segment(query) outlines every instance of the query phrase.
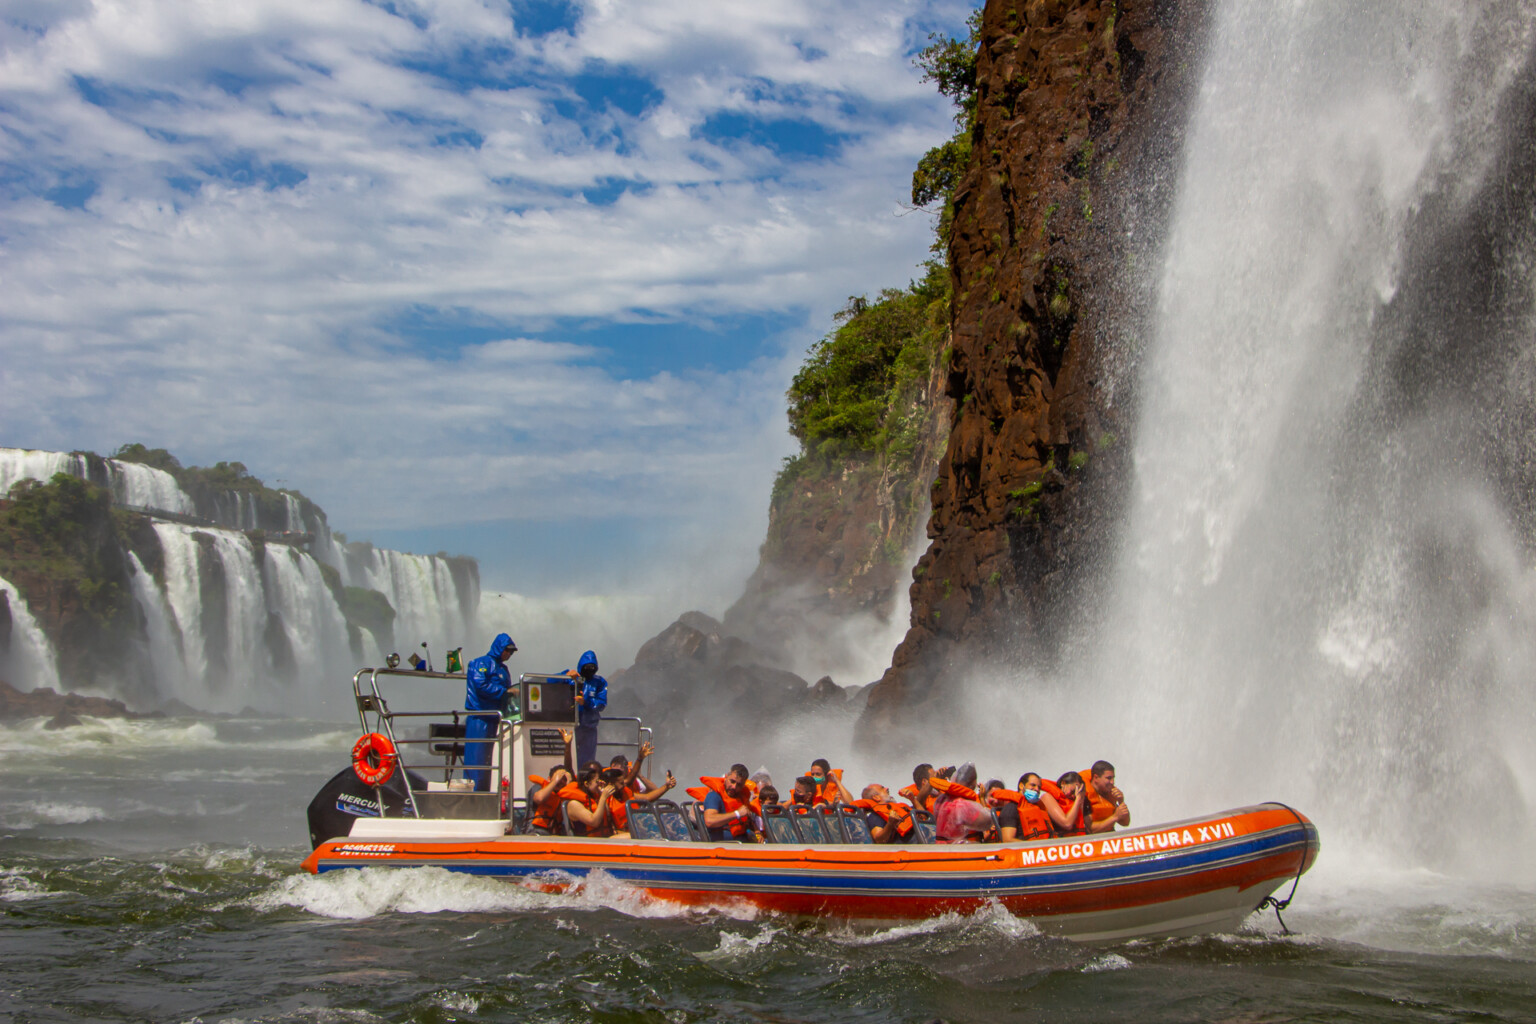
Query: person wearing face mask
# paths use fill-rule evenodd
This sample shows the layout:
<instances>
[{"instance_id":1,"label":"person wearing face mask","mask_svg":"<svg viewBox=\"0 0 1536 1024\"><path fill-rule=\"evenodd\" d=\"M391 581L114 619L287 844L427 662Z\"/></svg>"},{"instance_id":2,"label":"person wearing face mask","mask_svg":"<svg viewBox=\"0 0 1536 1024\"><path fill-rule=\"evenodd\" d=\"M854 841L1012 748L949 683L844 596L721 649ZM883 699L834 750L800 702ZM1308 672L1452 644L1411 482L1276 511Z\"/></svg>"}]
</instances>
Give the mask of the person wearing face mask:
<instances>
[{"instance_id":1,"label":"person wearing face mask","mask_svg":"<svg viewBox=\"0 0 1536 1024\"><path fill-rule=\"evenodd\" d=\"M575 701L578 707L578 721L576 730L577 764L582 765L595 759L601 715L607 704L607 680L598 673L598 661L594 651L588 650L582 654L576 670L567 670L566 675L577 681Z\"/></svg>"},{"instance_id":2,"label":"person wearing face mask","mask_svg":"<svg viewBox=\"0 0 1536 1024\"><path fill-rule=\"evenodd\" d=\"M854 800L853 796L843 785L841 781L842 771L832 769L829 762L824 758L818 758L813 761L808 777L814 780L816 789L814 803L832 805L838 803L852 804Z\"/></svg>"},{"instance_id":3,"label":"person wearing face mask","mask_svg":"<svg viewBox=\"0 0 1536 1024\"><path fill-rule=\"evenodd\" d=\"M1017 802L1018 818L1018 838L1023 841L1051 838L1055 833L1054 824L1065 830L1070 827L1069 819L1058 803L1042 791L1042 778L1037 773L1027 772L1018 780L1018 792L1021 799Z\"/></svg>"}]
</instances>

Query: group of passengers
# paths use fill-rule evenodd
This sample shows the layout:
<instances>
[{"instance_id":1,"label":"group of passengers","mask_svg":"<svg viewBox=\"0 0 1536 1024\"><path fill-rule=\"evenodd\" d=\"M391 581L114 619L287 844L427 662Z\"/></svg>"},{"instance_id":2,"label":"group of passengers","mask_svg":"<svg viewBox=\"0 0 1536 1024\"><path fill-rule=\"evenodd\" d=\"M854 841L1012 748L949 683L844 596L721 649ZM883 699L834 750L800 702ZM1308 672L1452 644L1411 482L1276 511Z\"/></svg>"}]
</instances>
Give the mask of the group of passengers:
<instances>
[{"instance_id":1,"label":"group of passengers","mask_svg":"<svg viewBox=\"0 0 1536 1024\"><path fill-rule=\"evenodd\" d=\"M969 763L937 769L924 762L912 771L913 784L900 789L898 801L883 784L869 783L856 799L826 759L817 758L807 773L795 779L787 806L767 773L753 775L739 762L721 777L704 777L686 793L702 803L702 824L713 841L764 842L769 815L820 806L861 810L874 843L921 842L913 815L932 821L937 842L1015 842L1105 832L1130 825L1130 812L1115 782L1115 766L1101 759L1084 771L1062 773L1054 782L1030 771L1020 776L1013 790L996 778L977 789L976 767ZM659 785L643 774L643 765L654 749L644 742L635 761L616 754L606 766L595 760L583 763L577 774L559 765L548 779L534 775L527 832L549 835L562 831L562 813L576 832L600 838L628 833L628 807L631 802L650 803L663 798L678 785L670 770Z\"/></svg>"}]
</instances>

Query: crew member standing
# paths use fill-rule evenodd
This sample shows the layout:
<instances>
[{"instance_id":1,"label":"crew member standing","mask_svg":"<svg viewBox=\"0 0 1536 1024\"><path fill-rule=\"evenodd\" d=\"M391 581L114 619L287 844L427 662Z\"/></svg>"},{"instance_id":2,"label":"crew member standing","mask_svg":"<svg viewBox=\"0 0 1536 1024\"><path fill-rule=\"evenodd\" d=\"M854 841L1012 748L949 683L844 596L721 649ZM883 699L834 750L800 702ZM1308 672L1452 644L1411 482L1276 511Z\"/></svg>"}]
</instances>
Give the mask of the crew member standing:
<instances>
[{"instance_id":1,"label":"crew member standing","mask_svg":"<svg viewBox=\"0 0 1536 1024\"><path fill-rule=\"evenodd\" d=\"M505 663L518 648L507 633L499 633L493 641L487 655L471 660L466 672L467 681L465 707L470 712L485 711L493 714L472 714L467 717L465 729L466 746L465 767L489 765L491 759L492 743L471 741L496 736L501 715L507 711L512 679ZM482 768L466 770L465 776L473 781L476 791L489 790L489 772Z\"/></svg>"},{"instance_id":2,"label":"crew member standing","mask_svg":"<svg viewBox=\"0 0 1536 1024\"><path fill-rule=\"evenodd\" d=\"M588 650L579 658L577 670L568 670L566 674L577 681L575 701L578 706L578 722L576 730L577 764L584 765L596 759L596 752L601 714L607 703L607 680L598 673L598 661L594 651Z\"/></svg>"}]
</instances>

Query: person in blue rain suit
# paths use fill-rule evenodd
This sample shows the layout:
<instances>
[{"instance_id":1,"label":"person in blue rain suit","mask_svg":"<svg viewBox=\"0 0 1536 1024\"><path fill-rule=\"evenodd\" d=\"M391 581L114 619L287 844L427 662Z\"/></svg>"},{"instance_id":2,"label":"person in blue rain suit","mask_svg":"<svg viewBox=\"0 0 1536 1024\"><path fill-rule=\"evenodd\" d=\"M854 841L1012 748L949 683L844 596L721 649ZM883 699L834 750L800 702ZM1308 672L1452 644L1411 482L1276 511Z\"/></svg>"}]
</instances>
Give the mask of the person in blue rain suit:
<instances>
[{"instance_id":1,"label":"person in blue rain suit","mask_svg":"<svg viewBox=\"0 0 1536 1024\"><path fill-rule=\"evenodd\" d=\"M488 654L471 660L466 671L467 681L465 707L467 711L487 711L495 714L469 715L466 720L465 776L473 781L475 790L484 791L489 790L489 772L483 769L471 769L470 766L485 766L491 762L492 743L471 741L495 736L501 715L507 710L512 681L506 662L517 650L517 646L507 633L499 633L493 641Z\"/></svg>"},{"instance_id":2,"label":"person in blue rain suit","mask_svg":"<svg viewBox=\"0 0 1536 1024\"><path fill-rule=\"evenodd\" d=\"M578 722L576 730L576 763L578 768L595 759L601 715L607 704L607 680L598 673L598 661L594 651L588 650L581 655L576 671L568 670L566 674L576 680L576 702L578 706Z\"/></svg>"}]
</instances>

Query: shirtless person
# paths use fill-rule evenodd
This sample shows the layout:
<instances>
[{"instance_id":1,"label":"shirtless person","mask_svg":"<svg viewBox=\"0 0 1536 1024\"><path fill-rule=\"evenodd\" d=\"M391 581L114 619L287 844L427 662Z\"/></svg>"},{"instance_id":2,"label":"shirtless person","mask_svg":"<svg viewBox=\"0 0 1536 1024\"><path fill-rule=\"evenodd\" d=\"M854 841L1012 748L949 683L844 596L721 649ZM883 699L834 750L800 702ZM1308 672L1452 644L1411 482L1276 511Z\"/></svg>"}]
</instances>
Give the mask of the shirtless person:
<instances>
[{"instance_id":1,"label":"shirtless person","mask_svg":"<svg viewBox=\"0 0 1536 1024\"><path fill-rule=\"evenodd\" d=\"M1117 826L1130 827L1130 812L1124 801L1123 793L1115 786L1115 767L1107 761L1099 760L1089 769L1078 773L1084 781L1091 808L1092 823L1089 829L1091 833L1112 832Z\"/></svg>"}]
</instances>

